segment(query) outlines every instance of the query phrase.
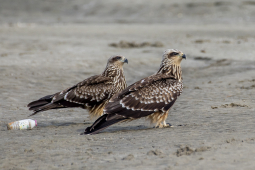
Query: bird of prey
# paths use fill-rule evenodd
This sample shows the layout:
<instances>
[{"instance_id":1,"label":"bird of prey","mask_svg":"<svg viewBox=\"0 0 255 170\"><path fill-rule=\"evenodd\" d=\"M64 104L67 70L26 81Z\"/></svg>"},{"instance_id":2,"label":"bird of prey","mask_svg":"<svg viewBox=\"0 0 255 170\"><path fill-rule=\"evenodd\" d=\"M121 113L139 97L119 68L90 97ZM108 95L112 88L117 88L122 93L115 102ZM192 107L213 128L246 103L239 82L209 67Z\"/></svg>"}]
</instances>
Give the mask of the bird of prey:
<instances>
[{"instance_id":1,"label":"bird of prey","mask_svg":"<svg viewBox=\"0 0 255 170\"><path fill-rule=\"evenodd\" d=\"M88 109L91 117L95 117L97 118L103 114L103 109L113 95L125 89L127 85L126 86L126 82L123 70L123 64L129 62L126 58L122 56L111 56L108 60L106 67L102 74L97 75L90 77L79 83L75 85L60 92L50 95L44 97L32 102L28 104L29 110L33 110L33 114L29 115L31 116L39 112L48 110L53 109L58 109L72 107L80 107L84 109Z\"/></svg>"},{"instance_id":2,"label":"bird of prey","mask_svg":"<svg viewBox=\"0 0 255 170\"><path fill-rule=\"evenodd\" d=\"M129 121L140 118L145 117L150 118L151 123L155 123L157 127L161 128L169 126L165 121L168 115L168 112L182 92L183 88L182 77L182 72L180 64L183 58L187 59L186 58L185 54L178 50L173 49L169 49L164 52L159 70L154 74L148 77L144 78L128 87L121 92L118 93L113 96L105 107L104 112L105 114L100 117L94 122L92 126L86 128L84 134L94 134L116 123L121 122Z\"/></svg>"}]
</instances>

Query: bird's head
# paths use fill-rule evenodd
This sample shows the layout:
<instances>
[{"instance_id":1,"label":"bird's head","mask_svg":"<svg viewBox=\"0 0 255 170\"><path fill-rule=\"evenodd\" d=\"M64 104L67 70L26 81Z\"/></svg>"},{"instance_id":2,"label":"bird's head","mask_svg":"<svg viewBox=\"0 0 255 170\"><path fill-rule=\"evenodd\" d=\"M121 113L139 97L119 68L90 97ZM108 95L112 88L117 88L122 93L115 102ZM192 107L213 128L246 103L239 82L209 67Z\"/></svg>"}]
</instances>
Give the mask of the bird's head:
<instances>
[{"instance_id":1,"label":"bird's head","mask_svg":"<svg viewBox=\"0 0 255 170\"><path fill-rule=\"evenodd\" d=\"M182 76L182 72L181 69L180 64L183 58L187 59L186 58L185 54L182 54L184 53L180 51L175 49L169 49L165 51L163 55L161 65L158 71L158 73L167 75L172 76L176 79L180 80L181 81L182 79L181 74Z\"/></svg>"},{"instance_id":2,"label":"bird's head","mask_svg":"<svg viewBox=\"0 0 255 170\"><path fill-rule=\"evenodd\" d=\"M118 56L113 56L109 58L108 62L108 66L110 63L110 65L121 66L125 63L128 63L128 61L124 56L116 55Z\"/></svg>"},{"instance_id":3,"label":"bird's head","mask_svg":"<svg viewBox=\"0 0 255 170\"><path fill-rule=\"evenodd\" d=\"M175 65L179 66L183 58L186 59L186 55L182 52L176 49L167 49L164 53L162 59L162 64L165 65Z\"/></svg>"}]
</instances>

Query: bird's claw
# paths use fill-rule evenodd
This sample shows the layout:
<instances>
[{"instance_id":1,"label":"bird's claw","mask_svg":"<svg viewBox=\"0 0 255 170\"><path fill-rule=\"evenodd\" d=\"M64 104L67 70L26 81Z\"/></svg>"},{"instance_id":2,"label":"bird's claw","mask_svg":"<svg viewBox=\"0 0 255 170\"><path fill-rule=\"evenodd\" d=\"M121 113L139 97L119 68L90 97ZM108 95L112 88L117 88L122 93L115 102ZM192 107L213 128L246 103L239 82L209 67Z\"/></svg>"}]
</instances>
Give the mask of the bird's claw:
<instances>
[{"instance_id":1,"label":"bird's claw","mask_svg":"<svg viewBox=\"0 0 255 170\"><path fill-rule=\"evenodd\" d=\"M157 128L161 128L174 127L169 123L165 123L161 124L161 123L157 126L154 127Z\"/></svg>"}]
</instances>

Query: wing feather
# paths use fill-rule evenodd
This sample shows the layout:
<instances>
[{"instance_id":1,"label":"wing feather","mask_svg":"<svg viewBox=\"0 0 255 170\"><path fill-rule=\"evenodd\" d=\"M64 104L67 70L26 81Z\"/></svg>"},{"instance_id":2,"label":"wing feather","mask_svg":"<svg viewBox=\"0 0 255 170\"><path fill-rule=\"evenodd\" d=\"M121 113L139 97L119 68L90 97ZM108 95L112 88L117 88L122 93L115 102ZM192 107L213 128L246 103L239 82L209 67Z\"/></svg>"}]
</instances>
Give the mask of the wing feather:
<instances>
[{"instance_id":1,"label":"wing feather","mask_svg":"<svg viewBox=\"0 0 255 170\"><path fill-rule=\"evenodd\" d=\"M153 75L149 77L141 80L134 84L130 86L120 93L114 96L106 106L104 111L110 116L106 119L112 119L112 115L116 114L121 116L133 118L138 118L147 116L159 110L166 111L173 105L177 98L182 92L182 83L175 79L161 77L157 75Z\"/></svg>"},{"instance_id":2,"label":"wing feather","mask_svg":"<svg viewBox=\"0 0 255 170\"><path fill-rule=\"evenodd\" d=\"M100 75L96 75L89 78L73 86L55 94L46 96L28 104L29 110L33 110L35 114L41 111L45 111L45 110L62 108L67 107L91 107L95 105L99 105L111 96L115 90L113 86L113 81L111 78Z\"/></svg>"},{"instance_id":3,"label":"wing feather","mask_svg":"<svg viewBox=\"0 0 255 170\"><path fill-rule=\"evenodd\" d=\"M76 87L72 88L69 90L65 92L63 92L61 96L56 98L53 102L56 102L61 98L69 102L77 103L82 105L87 104L87 106L92 107L95 103L99 103L107 99L109 95L109 94L113 93L114 89L112 86L113 82L111 78L102 76L100 75L96 75L98 76L93 76L76 85Z\"/></svg>"}]
</instances>

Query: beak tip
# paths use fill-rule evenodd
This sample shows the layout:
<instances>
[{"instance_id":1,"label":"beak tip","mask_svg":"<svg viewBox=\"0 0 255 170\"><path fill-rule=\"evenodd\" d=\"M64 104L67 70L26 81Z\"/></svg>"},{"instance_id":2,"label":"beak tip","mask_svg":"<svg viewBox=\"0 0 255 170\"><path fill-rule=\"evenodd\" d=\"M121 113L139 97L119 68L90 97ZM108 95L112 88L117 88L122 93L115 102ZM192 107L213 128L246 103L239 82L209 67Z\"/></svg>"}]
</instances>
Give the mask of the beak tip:
<instances>
[{"instance_id":1,"label":"beak tip","mask_svg":"<svg viewBox=\"0 0 255 170\"><path fill-rule=\"evenodd\" d=\"M127 63L128 65L128 61L125 57L124 63Z\"/></svg>"},{"instance_id":2,"label":"beak tip","mask_svg":"<svg viewBox=\"0 0 255 170\"><path fill-rule=\"evenodd\" d=\"M186 60L186 55L184 53L182 57L183 58Z\"/></svg>"}]
</instances>

